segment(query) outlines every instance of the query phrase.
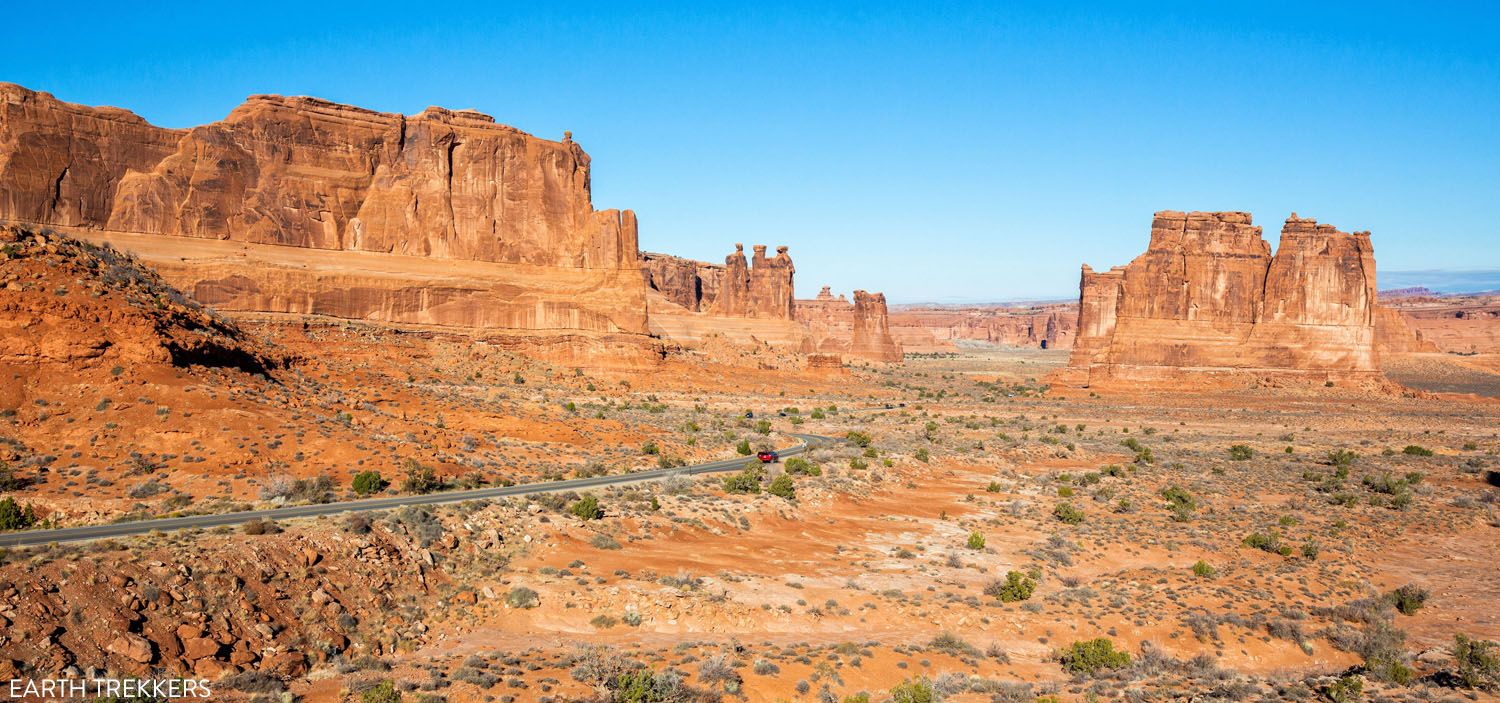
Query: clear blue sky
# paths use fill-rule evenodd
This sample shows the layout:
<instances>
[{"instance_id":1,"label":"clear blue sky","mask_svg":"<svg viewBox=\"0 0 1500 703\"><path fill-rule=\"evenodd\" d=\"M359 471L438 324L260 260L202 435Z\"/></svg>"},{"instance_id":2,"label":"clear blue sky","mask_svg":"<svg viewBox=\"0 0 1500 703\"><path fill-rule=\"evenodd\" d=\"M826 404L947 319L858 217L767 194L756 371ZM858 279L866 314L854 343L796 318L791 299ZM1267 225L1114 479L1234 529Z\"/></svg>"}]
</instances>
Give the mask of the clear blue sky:
<instances>
[{"instance_id":1,"label":"clear blue sky","mask_svg":"<svg viewBox=\"0 0 1500 703\"><path fill-rule=\"evenodd\" d=\"M414 113L429 105L477 109L534 134L556 139L568 128L594 157L595 206L633 208L640 214L642 248L719 261L735 242L790 245L802 296L824 285L886 291L894 301L964 301L1076 295L1077 266L1123 264L1145 247L1151 213L1157 209L1249 210L1274 238L1289 211L1374 234L1379 265L1386 270L1500 268L1500 11L1495 3L1107 3L1058 8L1054 3L858 3L836 8L758 3L747 9L700 3L639 9L577 3L483 3L465 11L437 3L237 3L227 12L189 4L71 3L9 6L0 79L53 93L68 101L128 107L159 125L186 126L220 119L251 93L307 94L387 111Z\"/></svg>"}]
</instances>

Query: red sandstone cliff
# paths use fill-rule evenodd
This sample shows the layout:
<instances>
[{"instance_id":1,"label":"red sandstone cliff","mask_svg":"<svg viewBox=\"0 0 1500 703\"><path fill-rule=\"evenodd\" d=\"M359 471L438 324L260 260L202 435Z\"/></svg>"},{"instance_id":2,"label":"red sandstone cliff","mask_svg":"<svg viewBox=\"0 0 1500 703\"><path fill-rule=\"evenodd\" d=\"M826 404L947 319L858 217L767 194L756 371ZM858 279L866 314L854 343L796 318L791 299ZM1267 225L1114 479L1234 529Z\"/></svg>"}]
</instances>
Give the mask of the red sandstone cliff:
<instances>
[{"instance_id":1,"label":"red sandstone cliff","mask_svg":"<svg viewBox=\"0 0 1500 703\"><path fill-rule=\"evenodd\" d=\"M1294 215L1286 221L1275 257L1248 213L1164 212L1156 213L1148 250L1128 265L1100 273L1083 266L1078 331L1069 372L1058 378L1089 384L1114 380L1151 381L1188 377L1211 378L1244 375L1379 379L1376 349L1375 266L1369 232L1347 233Z\"/></svg>"},{"instance_id":2,"label":"red sandstone cliff","mask_svg":"<svg viewBox=\"0 0 1500 703\"><path fill-rule=\"evenodd\" d=\"M0 219L46 224L127 247L158 267L169 281L223 309L308 313L377 320L506 328L646 332L644 286L638 271L635 216L630 211L595 211L591 206L589 158L568 136L561 143L538 139L478 113L430 108L417 116L381 113L304 97L253 96L221 122L186 130L161 129L124 110L78 106L12 84L0 84Z\"/></svg>"}]
</instances>

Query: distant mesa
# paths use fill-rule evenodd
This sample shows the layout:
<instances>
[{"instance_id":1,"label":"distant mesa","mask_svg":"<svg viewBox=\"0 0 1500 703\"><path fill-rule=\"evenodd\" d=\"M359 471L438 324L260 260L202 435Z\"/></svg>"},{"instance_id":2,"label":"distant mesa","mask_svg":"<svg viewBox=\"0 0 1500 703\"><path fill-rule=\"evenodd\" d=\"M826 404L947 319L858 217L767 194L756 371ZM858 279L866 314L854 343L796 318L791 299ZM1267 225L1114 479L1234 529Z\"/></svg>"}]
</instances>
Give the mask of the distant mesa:
<instances>
[{"instance_id":1,"label":"distant mesa","mask_svg":"<svg viewBox=\"0 0 1500 703\"><path fill-rule=\"evenodd\" d=\"M1054 382L1084 386L1168 382L1349 381L1384 384L1380 369L1381 341L1408 348L1423 346L1400 317L1376 305L1376 269L1369 231L1348 233L1293 213L1285 222L1275 256L1248 212L1156 212L1147 251L1126 265L1098 272L1084 264L1082 270L1076 340L1068 368L1054 377Z\"/></svg>"}]
</instances>

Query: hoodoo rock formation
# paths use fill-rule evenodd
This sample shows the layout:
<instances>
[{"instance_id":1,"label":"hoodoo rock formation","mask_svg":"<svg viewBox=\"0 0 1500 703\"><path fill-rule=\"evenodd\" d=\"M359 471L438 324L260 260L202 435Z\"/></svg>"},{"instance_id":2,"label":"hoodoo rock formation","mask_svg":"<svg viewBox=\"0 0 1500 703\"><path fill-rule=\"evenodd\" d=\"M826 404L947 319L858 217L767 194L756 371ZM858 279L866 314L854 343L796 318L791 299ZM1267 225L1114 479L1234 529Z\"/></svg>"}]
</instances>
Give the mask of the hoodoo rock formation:
<instances>
[{"instance_id":1,"label":"hoodoo rock formation","mask_svg":"<svg viewBox=\"0 0 1500 703\"><path fill-rule=\"evenodd\" d=\"M0 84L0 219L47 225L130 250L157 267L170 282L220 309L318 314L386 322L443 324L490 328L646 333L645 287L638 270L635 216L629 211L595 211L591 205L589 156L568 136L559 142L541 140L475 112L431 108L416 116L381 113L305 97L253 96L221 122L186 130L159 128L124 110L78 106L12 84Z\"/></svg>"},{"instance_id":2,"label":"hoodoo rock formation","mask_svg":"<svg viewBox=\"0 0 1500 703\"><path fill-rule=\"evenodd\" d=\"M1275 256L1247 212L1161 212L1155 214L1148 250L1129 264L1102 273L1083 266L1077 339L1068 369L1057 380L1092 385L1111 381L1148 382L1192 377L1207 380L1277 378L1380 380L1376 343L1375 265L1369 232L1346 233L1294 214L1286 221Z\"/></svg>"}]
</instances>

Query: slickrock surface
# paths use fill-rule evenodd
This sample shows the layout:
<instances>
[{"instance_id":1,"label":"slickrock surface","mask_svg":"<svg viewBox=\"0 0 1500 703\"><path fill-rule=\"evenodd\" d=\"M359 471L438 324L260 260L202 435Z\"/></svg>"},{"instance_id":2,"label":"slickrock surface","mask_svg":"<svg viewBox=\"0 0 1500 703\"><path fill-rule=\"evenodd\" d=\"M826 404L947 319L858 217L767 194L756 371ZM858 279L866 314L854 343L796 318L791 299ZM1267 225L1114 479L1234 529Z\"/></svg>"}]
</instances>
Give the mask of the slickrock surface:
<instances>
[{"instance_id":1,"label":"slickrock surface","mask_svg":"<svg viewBox=\"0 0 1500 703\"><path fill-rule=\"evenodd\" d=\"M1294 214L1286 221L1275 257L1248 212L1156 212L1148 250L1126 266L1099 273L1084 265L1081 283L1079 332L1068 373L1058 379L1086 385L1114 381L1164 381L1184 378L1211 379L1292 377L1320 381L1340 379L1380 380L1376 345L1375 264L1369 232L1346 233Z\"/></svg>"},{"instance_id":2,"label":"slickrock surface","mask_svg":"<svg viewBox=\"0 0 1500 703\"><path fill-rule=\"evenodd\" d=\"M645 333L644 286L638 272L635 218L630 211L592 209L589 158L569 135L559 142L539 139L475 112L431 108L415 116L381 113L304 97L253 96L221 122L186 130L161 129L124 110L73 105L13 84L0 84L0 219L51 225L125 246L160 268L169 281L224 310L313 313L376 321L528 329L561 329Z\"/></svg>"}]
</instances>

